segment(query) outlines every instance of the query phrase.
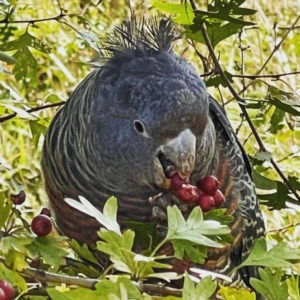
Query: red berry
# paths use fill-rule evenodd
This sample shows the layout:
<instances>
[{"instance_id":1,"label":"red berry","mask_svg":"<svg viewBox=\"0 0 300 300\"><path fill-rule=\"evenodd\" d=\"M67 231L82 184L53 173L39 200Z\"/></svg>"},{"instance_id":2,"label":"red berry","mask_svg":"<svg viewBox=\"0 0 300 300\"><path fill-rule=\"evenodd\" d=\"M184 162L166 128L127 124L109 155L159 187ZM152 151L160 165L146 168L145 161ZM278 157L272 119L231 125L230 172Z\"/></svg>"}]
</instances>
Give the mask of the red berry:
<instances>
[{"instance_id":1,"label":"red berry","mask_svg":"<svg viewBox=\"0 0 300 300\"><path fill-rule=\"evenodd\" d=\"M43 207L40 213L41 215L45 215L49 217L51 217L52 216L51 211L49 208L44 207L44 209Z\"/></svg>"},{"instance_id":2,"label":"red berry","mask_svg":"<svg viewBox=\"0 0 300 300\"><path fill-rule=\"evenodd\" d=\"M223 193L219 190L217 190L213 197L215 201L215 206L218 207L224 203L225 201L225 197Z\"/></svg>"},{"instance_id":3,"label":"red berry","mask_svg":"<svg viewBox=\"0 0 300 300\"><path fill-rule=\"evenodd\" d=\"M7 281L5 280L0 280L0 291L2 290L4 293L4 298L1 297L1 291L0 294L0 299L9 300L13 298L14 292L13 286Z\"/></svg>"},{"instance_id":4,"label":"red berry","mask_svg":"<svg viewBox=\"0 0 300 300\"><path fill-rule=\"evenodd\" d=\"M182 179L178 173L175 173L171 178L171 188L176 191L176 190L180 189L183 184L187 184L189 183L188 179Z\"/></svg>"},{"instance_id":5,"label":"red berry","mask_svg":"<svg viewBox=\"0 0 300 300\"><path fill-rule=\"evenodd\" d=\"M42 214L33 218L31 225L32 229L32 230L36 235L41 236L45 236L49 234L52 230L52 224L51 219L47 216Z\"/></svg>"},{"instance_id":6,"label":"red berry","mask_svg":"<svg viewBox=\"0 0 300 300\"><path fill-rule=\"evenodd\" d=\"M196 186L206 194L213 196L216 192L219 186L219 182L217 178L213 176L207 176L202 179L197 181Z\"/></svg>"},{"instance_id":7,"label":"red berry","mask_svg":"<svg viewBox=\"0 0 300 300\"><path fill-rule=\"evenodd\" d=\"M11 194L10 196L12 201L15 205L19 205L25 202L26 198L26 194L23 190L18 193L20 194Z\"/></svg>"},{"instance_id":8,"label":"red berry","mask_svg":"<svg viewBox=\"0 0 300 300\"><path fill-rule=\"evenodd\" d=\"M215 202L214 198L211 195L203 194L199 196L198 204L201 208L203 212L206 212L210 210L215 207Z\"/></svg>"},{"instance_id":9,"label":"red berry","mask_svg":"<svg viewBox=\"0 0 300 300\"><path fill-rule=\"evenodd\" d=\"M199 198L199 192L196 186L195 186L188 184L182 184L181 188L175 191L176 196L181 200L185 202L194 202L198 200Z\"/></svg>"},{"instance_id":10,"label":"red berry","mask_svg":"<svg viewBox=\"0 0 300 300\"><path fill-rule=\"evenodd\" d=\"M0 300L6 300L6 295L4 291L2 291L4 290L0 288Z\"/></svg>"},{"instance_id":11,"label":"red berry","mask_svg":"<svg viewBox=\"0 0 300 300\"><path fill-rule=\"evenodd\" d=\"M30 262L29 266L33 268L39 269L41 262L41 260L39 256L35 258Z\"/></svg>"}]
</instances>

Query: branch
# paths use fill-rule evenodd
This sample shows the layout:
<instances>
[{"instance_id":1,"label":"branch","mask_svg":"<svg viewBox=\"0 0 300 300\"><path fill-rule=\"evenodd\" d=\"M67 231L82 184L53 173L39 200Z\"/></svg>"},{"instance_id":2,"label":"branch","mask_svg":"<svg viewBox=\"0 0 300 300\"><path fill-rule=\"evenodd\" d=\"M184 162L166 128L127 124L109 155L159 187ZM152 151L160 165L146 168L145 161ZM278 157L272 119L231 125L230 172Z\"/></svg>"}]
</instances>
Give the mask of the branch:
<instances>
[{"instance_id":1,"label":"branch","mask_svg":"<svg viewBox=\"0 0 300 300\"><path fill-rule=\"evenodd\" d=\"M32 24L40 22L49 21L53 21L51 20L58 21L62 18L66 16L68 16L62 12L60 14L54 17L50 17L41 19L37 19L23 20L12 20L14 21L3 19L4 20L0 20L0 24L14 24L27 23Z\"/></svg>"},{"instance_id":2,"label":"branch","mask_svg":"<svg viewBox=\"0 0 300 300\"><path fill-rule=\"evenodd\" d=\"M58 283L64 283L68 285L74 285L94 290L97 283L101 283L102 280L86 278L82 278L53 273L29 267L24 269L19 273L25 275L43 283L47 282ZM133 285L142 293L147 293L164 296L173 296L182 297L182 290L172 288L160 285L150 284L140 284L132 280ZM5 263L5 260L2 258L0 258L0 263Z\"/></svg>"},{"instance_id":3,"label":"branch","mask_svg":"<svg viewBox=\"0 0 300 300\"><path fill-rule=\"evenodd\" d=\"M22 20L16 20L18 21L13 20L9 20L8 16L13 12L14 12L14 10L10 13L7 14L3 20L0 20L0 24L14 24L27 23L32 24L40 22L49 21L53 20L58 21L62 18L66 16L65 11L62 7L59 0L57 0L57 4L58 4L60 10L60 14L55 17L52 17L40 19Z\"/></svg>"},{"instance_id":4,"label":"branch","mask_svg":"<svg viewBox=\"0 0 300 300\"><path fill-rule=\"evenodd\" d=\"M221 67L219 62L215 54L212 46L206 31L205 25L203 22L199 25L210 54L215 65L215 72L220 75L226 84L233 96L237 101L241 109L243 114L249 125L258 144L261 151L266 152L267 150L263 143L250 118L245 106L245 101L239 95L235 90L227 78L224 72ZM300 198L296 191L292 186L275 161L271 157L270 161L274 168L277 172L283 181L294 195L300 203ZM268 63L272 56L271 54L265 63L264 66ZM282 44L283 39L278 45L278 46ZM274 54L276 50L274 49L272 53ZM300 14L297 19L297 21L300 17ZM263 68L261 68L260 73ZM279 49L277 47L274 48Z\"/></svg>"},{"instance_id":5,"label":"branch","mask_svg":"<svg viewBox=\"0 0 300 300\"><path fill-rule=\"evenodd\" d=\"M280 47L284 41L287 37L288 35L295 27L300 18L300 15L298 15L298 16L292 25L292 27L288 28L287 32L285 33L280 42L276 45L275 46L269 57L267 59L263 65L257 73L258 76L263 70L266 66L272 57L275 53ZM247 90L246 89L251 85L251 83L247 85L238 93L240 94L245 93L243 92ZM299 197L296 198L299 199Z\"/></svg>"},{"instance_id":6,"label":"branch","mask_svg":"<svg viewBox=\"0 0 300 300\"><path fill-rule=\"evenodd\" d=\"M55 103L42 106L33 108L26 110L27 113L30 113L38 111L49 108L54 107L60 106L65 104L65 102L63 101L61 102ZM0 123L4 122L17 116L17 113L15 112L13 113L3 117L0 117Z\"/></svg>"},{"instance_id":7,"label":"branch","mask_svg":"<svg viewBox=\"0 0 300 300\"><path fill-rule=\"evenodd\" d=\"M293 227L299 226L300 224L300 223L294 223L296 224L291 224L280 228L274 229L267 231L268 235L270 233L277 232L281 232Z\"/></svg>"},{"instance_id":8,"label":"branch","mask_svg":"<svg viewBox=\"0 0 300 300\"><path fill-rule=\"evenodd\" d=\"M232 73L232 77L242 78L246 78L254 80L258 78L275 78L273 79L277 80L281 77L295 75L300 74L300 71L295 71L293 72L277 74L258 75L244 75L246 74L240 75L239 74L233 75Z\"/></svg>"}]
</instances>

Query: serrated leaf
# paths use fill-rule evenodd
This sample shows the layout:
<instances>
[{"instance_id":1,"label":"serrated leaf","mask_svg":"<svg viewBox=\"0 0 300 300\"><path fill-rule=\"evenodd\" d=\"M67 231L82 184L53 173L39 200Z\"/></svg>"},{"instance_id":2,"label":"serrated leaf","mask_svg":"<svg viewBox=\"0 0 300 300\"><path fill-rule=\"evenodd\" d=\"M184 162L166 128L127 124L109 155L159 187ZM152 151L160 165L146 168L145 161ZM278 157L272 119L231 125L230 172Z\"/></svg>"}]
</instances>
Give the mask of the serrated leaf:
<instances>
[{"instance_id":1,"label":"serrated leaf","mask_svg":"<svg viewBox=\"0 0 300 300\"><path fill-rule=\"evenodd\" d=\"M241 24L230 23L223 25L220 23L215 22L213 23L207 24L206 28L207 32L207 34L210 40L213 47L214 48L215 48L217 44L229 37L240 32L240 30L245 26ZM190 31L187 32L187 36L192 39L200 42L204 44L206 44L201 31L197 30L196 32ZM215 77L209 81L209 85L212 86L219 86L220 84L225 87L227 87L226 83L225 83L221 77L217 76ZM233 82L232 75L228 73L227 77L231 83Z\"/></svg>"},{"instance_id":2,"label":"serrated leaf","mask_svg":"<svg viewBox=\"0 0 300 300\"><path fill-rule=\"evenodd\" d=\"M12 269L20 272L24 269L28 267L28 265L26 261L26 253L24 253L17 251L13 250L9 250L7 254L6 253L5 261L8 266L12 267Z\"/></svg>"},{"instance_id":3,"label":"serrated leaf","mask_svg":"<svg viewBox=\"0 0 300 300\"><path fill-rule=\"evenodd\" d=\"M261 280L254 278L250 278L250 283L255 289L257 291L264 297L269 300L286 300L288 297L288 288L286 282L281 282L281 276L283 275L283 271L278 269L277 268L274 272L272 269L268 268L265 269L259 268L259 273Z\"/></svg>"},{"instance_id":4,"label":"serrated leaf","mask_svg":"<svg viewBox=\"0 0 300 300\"><path fill-rule=\"evenodd\" d=\"M300 183L297 177L293 176L288 176L288 180L292 187L297 190L300 191Z\"/></svg>"},{"instance_id":5,"label":"serrated leaf","mask_svg":"<svg viewBox=\"0 0 300 300\"><path fill-rule=\"evenodd\" d=\"M280 128L278 125L283 121L285 116L285 112L282 110L278 108L276 108L273 113L271 117L270 124L271 124L269 129L267 130L274 134L276 134Z\"/></svg>"},{"instance_id":6,"label":"serrated leaf","mask_svg":"<svg viewBox=\"0 0 300 300\"><path fill-rule=\"evenodd\" d=\"M98 233L100 237L104 241L97 241L97 249L109 255L111 260L114 264L114 266L117 270L128 273L133 275L136 271L137 264L134 260L135 254L131 250L133 245L134 237L134 232L130 230L126 230L120 237L116 232L108 231L102 228ZM128 250L127 252L124 250Z\"/></svg>"},{"instance_id":7,"label":"serrated leaf","mask_svg":"<svg viewBox=\"0 0 300 300\"><path fill-rule=\"evenodd\" d=\"M274 105L275 106L283 111L291 114L295 116L300 116L300 111L299 111L294 108L293 109L293 104L295 105L299 105L299 103L291 101L289 101L289 99L294 97L294 94L285 92L281 90L276 87L269 85L268 87L268 91L267 98L270 104Z\"/></svg>"},{"instance_id":8,"label":"serrated leaf","mask_svg":"<svg viewBox=\"0 0 300 300\"><path fill-rule=\"evenodd\" d=\"M33 138L32 142L36 148L38 145L39 139L41 135L41 134L45 134L47 130L47 127L39 122L41 121L39 120L29 120L29 123L31 131Z\"/></svg>"},{"instance_id":9,"label":"serrated leaf","mask_svg":"<svg viewBox=\"0 0 300 300\"><path fill-rule=\"evenodd\" d=\"M30 252L32 257L37 257L35 256L41 255L45 261L51 265L57 266L61 264L67 254L67 251L62 248L60 244L62 240L67 238L63 238L59 239L51 236L46 236L44 237L37 237L31 244L26 246L27 248Z\"/></svg>"},{"instance_id":10,"label":"serrated leaf","mask_svg":"<svg viewBox=\"0 0 300 300\"><path fill-rule=\"evenodd\" d=\"M253 160L254 159L261 161L270 161L271 157L272 159L272 154L270 152L266 151L260 151L260 152L253 156Z\"/></svg>"},{"instance_id":11,"label":"serrated leaf","mask_svg":"<svg viewBox=\"0 0 300 300\"><path fill-rule=\"evenodd\" d=\"M230 215L226 214L227 210L226 208L217 208L204 213L204 219L207 220L214 220L219 222L224 225L232 223L234 221L234 217Z\"/></svg>"},{"instance_id":12,"label":"serrated leaf","mask_svg":"<svg viewBox=\"0 0 300 300\"><path fill-rule=\"evenodd\" d=\"M102 213L88 201L88 200L81 196L77 196L81 202L81 203L75 200L70 198L66 198L64 199L69 205L90 216L93 217L100 223L99 226L100 228L100 224L109 230L113 231L119 235L121 235L120 227L117 221L117 199L114 197L110 197L106 202L103 209L103 213Z\"/></svg>"},{"instance_id":13,"label":"serrated leaf","mask_svg":"<svg viewBox=\"0 0 300 300\"><path fill-rule=\"evenodd\" d=\"M96 284L96 291L95 295L96 295L98 300L98 296L107 297L107 295L112 294L116 295L120 297L121 296L120 291L120 284L122 284L125 288L128 294L129 299L142 299L142 295L141 294L135 285L127 278L123 277L119 277L116 283L108 280L104 280L100 283Z\"/></svg>"},{"instance_id":14,"label":"serrated leaf","mask_svg":"<svg viewBox=\"0 0 300 300\"><path fill-rule=\"evenodd\" d=\"M207 247L203 246L195 246L192 242L184 240L173 240L172 242L174 250L174 256L179 259L182 260L185 254L186 254L188 258L192 261L196 263L203 264L205 261L206 256L207 258Z\"/></svg>"},{"instance_id":15,"label":"serrated leaf","mask_svg":"<svg viewBox=\"0 0 300 300\"><path fill-rule=\"evenodd\" d=\"M278 244L272 248L267 252L267 246L266 241L264 237L260 237L256 242L250 254L245 261L241 264L235 269L238 269L244 266L260 266L276 268L282 268L291 267L292 265L289 260L300 260L300 250L290 248L289 246L282 242Z\"/></svg>"},{"instance_id":16,"label":"serrated leaf","mask_svg":"<svg viewBox=\"0 0 300 300\"><path fill-rule=\"evenodd\" d=\"M285 203L287 202L285 201L294 201L292 200L294 199L289 196L288 195L289 191L286 185L281 182L277 181L277 192L272 194L258 194L258 197L261 201L261 203L266 205L275 209L281 209L286 207Z\"/></svg>"},{"instance_id":17,"label":"serrated leaf","mask_svg":"<svg viewBox=\"0 0 300 300\"><path fill-rule=\"evenodd\" d=\"M220 248L224 246L206 237L205 235L224 235L230 233L230 229L226 226L222 225L218 222L209 220L204 221L203 218L202 212L199 207L195 207L190 214L186 222L177 206L168 207L168 221L169 219L168 232L165 240L173 240L177 239L182 240L187 240L197 244L206 246Z\"/></svg>"},{"instance_id":18,"label":"serrated leaf","mask_svg":"<svg viewBox=\"0 0 300 300\"><path fill-rule=\"evenodd\" d=\"M15 67L14 65L13 73L15 76L16 80L20 80L26 77L28 73L28 68L35 69L36 69L37 65L37 62L27 47L23 47L18 50L13 56L16 60Z\"/></svg>"},{"instance_id":19,"label":"serrated leaf","mask_svg":"<svg viewBox=\"0 0 300 300\"><path fill-rule=\"evenodd\" d=\"M291 277L286 280L286 281L288 288L288 293L291 299L292 300L300 300L299 280L299 278L298 276L294 276L292 275Z\"/></svg>"},{"instance_id":20,"label":"serrated leaf","mask_svg":"<svg viewBox=\"0 0 300 300\"><path fill-rule=\"evenodd\" d=\"M255 300L256 298L256 296L254 292L247 290L249 289L243 288L237 289L233 287L223 286L221 285L219 290L218 291L218 295L219 295L223 298L221 299L232 300Z\"/></svg>"},{"instance_id":21,"label":"serrated leaf","mask_svg":"<svg viewBox=\"0 0 300 300\"><path fill-rule=\"evenodd\" d=\"M0 212L1 210L0 217L0 230L4 225L9 216L12 209L13 204L14 203L10 202L6 204L4 202L4 198L0 199Z\"/></svg>"},{"instance_id":22,"label":"serrated leaf","mask_svg":"<svg viewBox=\"0 0 300 300\"><path fill-rule=\"evenodd\" d=\"M212 296L215 291L217 286L217 282L212 280L210 276L202 278L198 284L196 285L193 283L189 275L190 274L185 274L184 287L183 285L182 298L184 300L189 300L193 299L202 300L208 300Z\"/></svg>"},{"instance_id":23,"label":"serrated leaf","mask_svg":"<svg viewBox=\"0 0 300 300\"><path fill-rule=\"evenodd\" d=\"M97 264L98 262L94 255L92 254L90 250L86 244L80 245L76 240L72 240L68 242L71 249L77 253L79 257L84 258L84 259L93 263Z\"/></svg>"},{"instance_id":24,"label":"serrated leaf","mask_svg":"<svg viewBox=\"0 0 300 300\"><path fill-rule=\"evenodd\" d=\"M4 278L8 281L14 286L18 286L22 291L26 291L27 289L27 284L24 278L17 272L9 269L2 263L0 263L0 278Z\"/></svg>"},{"instance_id":25,"label":"serrated leaf","mask_svg":"<svg viewBox=\"0 0 300 300\"><path fill-rule=\"evenodd\" d=\"M162 11L178 15L174 17L174 21L180 24L192 24L194 17L195 17L194 12L190 4L185 1L180 4L169 3L156 0L152 1L153 6Z\"/></svg>"},{"instance_id":26,"label":"serrated leaf","mask_svg":"<svg viewBox=\"0 0 300 300\"><path fill-rule=\"evenodd\" d=\"M267 190L276 189L277 187L277 181L269 179L269 178L263 176L256 171L254 169L252 173L254 182L257 188Z\"/></svg>"}]
</instances>

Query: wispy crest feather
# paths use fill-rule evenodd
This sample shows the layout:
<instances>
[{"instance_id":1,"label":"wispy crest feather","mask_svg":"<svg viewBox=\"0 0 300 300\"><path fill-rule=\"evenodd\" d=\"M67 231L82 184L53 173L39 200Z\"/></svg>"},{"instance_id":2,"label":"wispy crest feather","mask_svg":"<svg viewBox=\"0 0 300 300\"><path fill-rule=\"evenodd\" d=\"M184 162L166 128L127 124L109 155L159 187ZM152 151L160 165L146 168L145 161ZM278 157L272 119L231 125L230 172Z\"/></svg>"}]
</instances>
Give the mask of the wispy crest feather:
<instances>
[{"instance_id":1,"label":"wispy crest feather","mask_svg":"<svg viewBox=\"0 0 300 300\"><path fill-rule=\"evenodd\" d=\"M102 46L102 56L107 58L124 59L125 57L154 56L162 52L172 52L172 43L179 38L178 32L175 28L174 24L170 18L163 18L155 17L147 18L143 17L139 22L135 17L130 21L124 21L120 26L116 27L105 43Z\"/></svg>"}]
</instances>

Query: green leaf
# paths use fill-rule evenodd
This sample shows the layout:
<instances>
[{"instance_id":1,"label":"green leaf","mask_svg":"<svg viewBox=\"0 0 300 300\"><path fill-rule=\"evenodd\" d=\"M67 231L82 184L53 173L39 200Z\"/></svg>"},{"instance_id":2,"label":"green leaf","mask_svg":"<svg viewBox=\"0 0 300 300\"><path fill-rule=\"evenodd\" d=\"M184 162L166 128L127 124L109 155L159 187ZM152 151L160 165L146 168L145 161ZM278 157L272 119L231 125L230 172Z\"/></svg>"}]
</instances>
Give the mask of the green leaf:
<instances>
[{"instance_id":1,"label":"green leaf","mask_svg":"<svg viewBox=\"0 0 300 300\"><path fill-rule=\"evenodd\" d=\"M0 263L0 277L1 279L5 278L8 281L14 286L18 286L22 291L26 291L27 289L27 284L25 280L18 272L9 269L3 264L5 263Z\"/></svg>"},{"instance_id":2,"label":"green leaf","mask_svg":"<svg viewBox=\"0 0 300 300\"><path fill-rule=\"evenodd\" d=\"M29 123L31 131L33 138L33 143L36 148L38 145L39 139L41 135L46 133L48 127L43 124L42 120L29 120Z\"/></svg>"},{"instance_id":3,"label":"green leaf","mask_svg":"<svg viewBox=\"0 0 300 300\"><path fill-rule=\"evenodd\" d=\"M267 98L270 104L274 105L275 106L283 111L291 114L295 116L300 116L300 111L299 111L294 108L293 109L293 104L297 104L299 107L299 101L295 103L295 101L293 101L289 100L294 97L294 94L285 92L281 90L276 87L269 85L268 87L268 91Z\"/></svg>"},{"instance_id":4,"label":"green leaf","mask_svg":"<svg viewBox=\"0 0 300 300\"><path fill-rule=\"evenodd\" d=\"M288 176L288 180L292 187L296 190L300 191L300 183L297 177L293 176Z\"/></svg>"},{"instance_id":5,"label":"green leaf","mask_svg":"<svg viewBox=\"0 0 300 300\"><path fill-rule=\"evenodd\" d=\"M182 260L184 256L184 254L186 254L188 258L192 261L196 263L203 264L205 261L206 256L207 258L207 247L203 246L195 246L192 242L184 240L173 240L172 242L174 249L174 256L179 259Z\"/></svg>"},{"instance_id":6,"label":"green leaf","mask_svg":"<svg viewBox=\"0 0 300 300\"><path fill-rule=\"evenodd\" d=\"M37 65L37 62L29 50L28 47L23 47L18 50L13 56L16 60L15 66L13 70L13 74L15 75L16 80L20 80L26 77L28 72L28 68L35 69L36 69Z\"/></svg>"},{"instance_id":7,"label":"green leaf","mask_svg":"<svg viewBox=\"0 0 300 300\"><path fill-rule=\"evenodd\" d=\"M269 179L269 178L263 176L259 173L257 171L253 170L253 174L252 172L254 182L257 188L267 190L276 189L277 187L277 181Z\"/></svg>"},{"instance_id":8,"label":"green leaf","mask_svg":"<svg viewBox=\"0 0 300 300\"><path fill-rule=\"evenodd\" d=\"M86 244L80 245L76 240L72 240L68 242L71 249L72 249L77 253L79 257L83 258L83 259L93 263L97 264L98 262L94 255L91 252Z\"/></svg>"},{"instance_id":9,"label":"green leaf","mask_svg":"<svg viewBox=\"0 0 300 300\"><path fill-rule=\"evenodd\" d=\"M265 238L261 236L256 242L250 254L246 260L236 268L238 269L244 266L260 266L276 268L284 268L293 266L289 260L300 260L300 250L295 249L290 247L283 242L279 243L268 251L267 250L267 246Z\"/></svg>"},{"instance_id":10,"label":"green leaf","mask_svg":"<svg viewBox=\"0 0 300 300\"><path fill-rule=\"evenodd\" d=\"M291 277L286 280L286 281L288 288L288 293L291 299L294 300L300 300L299 280L299 276L294 276L292 275Z\"/></svg>"},{"instance_id":11,"label":"green leaf","mask_svg":"<svg viewBox=\"0 0 300 300\"><path fill-rule=\"evenodd\" d=\"M217 88L218 87L221 85L224 87L227 87L227 85L226 83L220 75L213 75L215 76L211 76L206 83L206 86L209 87L213 86ZM231 84L232 82L233 84L233 79L232 81L233 75L226 71L224 71L224 73Z\"/></svg>"},{"instance_id":12,"label":"green leaf","mask_svg":"<svg viewBox=\"0 0 300 300\"><path fill-rule=\"evenodd\" d=\"M168 221L169 219L168 230L166 240L187 240L197 244L206 246L220 248L224 246L206 237L205 235L224 235L230 233L230 229L226 226L222 225L218 222L209 220L204 221L201 209L199 207L195 207L192 211L186 222L177 206L167 207L168 215Z\"/></svg>"},{"instance_id":13,"label":"green leaf","mask_svg":"<svg viewBox=\"0 0 300 300\"><path fill-rule=\"evenodd\" d=\"M261 280L254 278L250 278L250 284L264 297L268 300L286 300L288 297L288 288L286 282L281 282L281 278L284 272L282 270L276 269L274 272L272 269L268 268L265 269L259 268L259 273Z\"/></svg>"},{"instance_id":14,"label":"green leaf","mask_svg":"<svg viewBox=\"0 0 300 300\"><path fill-rule=\"evenodd\" d=\"M63 101L64 100L60 98L57 94L51 93L47 95L45 101L45 103L58 103Z\"/></svg>"},{"instance_id":15,"label":"green leaf","mask_svg":"<svg viewBox=\"0 0 300 300\"><path fill-rule=\"evenodd\" d=\"M47 288L47 292L51 299L56 300L74 300L91 299L95 299L94 296L95 296L95 292L92 291L87 289L81 288L75 289L74 291L68 292L61 292L53 288Z\"/></svg>"},{"instance_id":16,"label":"green leaf","mask_svg":"<svg viewBox=\"0 0 300 300\"><path fill-rule=\"evenodd\" d=\"M15 58L4 53L0 51L0 60L5 62L9 64L14 64L16 62Z\"/></svg>"},{"instance_id":17,"label":"green leaf","mask_svg":"<svg viewBox=\"0 0 300 300\"><path fill-rule=\"evenodd\" d=\"M239 288L239 289L232 287L227 286L223 286L221 285L219 290L218 291L218 295L219 295L223 298L221 299L234 300L255 300L256 298L256 296L254 292L249 290L245 288Z\"/></svg>"},{"instance_id":18,"label":"green leaf","mask_svg":"<svg viewBox=\"0 0 300 300\"><path fill-rule=\"evenodd\" d=\"M81 202L81 203L73 199L69 198L65 198L65 201L71 206L90 216L95 218L99 223L99 227L100 229L100 224L110 230L116 233L121 236L120 226L117 221L117 199L114 197L110 197L106 202L103 208L103 213L102 213L88 201L88 200L81 196L77 196Z\"/></svg>"},{"instance_id":19,"label":"green leaf","mask_svg":"<svg viewBox=\"0 0 300 300\"><path fill-rule=\"evenodd\" d=\"M30 252L32 257L37 257L35 256L41 255L45 261L51 265L57 266L63 262L64 261L64 257L67 255L67 251L62 248L61 246L61 242L67 238L63 237L57 238L50 236L47 236L43 237L37 237L31 244L26 246Z\"/></svg>"},{"instance_id":20,"label":"green leaf","mask_svg":"<svg viewBox=\"0 0 300 300\"><path fill-rule=\"evenodd\" d=\"M98 233L100 237L103 241L97 241L97 249L109 255L111 260L114 264L114 266L117 270L131 274L135 274L137 270L137 265L134 260L135 254L131 250L133 245L134 237L134 232L130 230L126 230L121 236L114 232L102 228ZM123 251L127 249L129 251Z\"/></svg>"},{"instance_id":21,"label":"green leaf","mask_svg":"<svg viewBox=\"0 0 300 300\"><path fill-rule=\"evenodd\" d=\"M169 3L156 0L152 1L153 6L162 11L178 15L174 17L174 21L180 24L192 24L192 22L195 16L192 8L190 4L185 1L180 4Z\"/></svg>"},{"instance_id":22,"label":"green leaf","mask_svg":"<svg viewBox=\"0 0 300 300\"><path fill-rule=\"evenodd\" d=\"M12 209L13 204L12 201L9 201L6 205L4 197L0 197L0 212L1 210L0 217L0 230L4 225L9 216Z\"/></svg>"},{"instance_id":23,"label":"green leaf","mask_svg":"<svg viewBox=\"0 0 300 300\"><path fill-rule=\"evenodd\" d=\"M218 209L213 209L205 213L204 214L204 219L207 220L214 220L219 222L224 225L226 225L231 223L234 221L234 217L232 215L228 215L227 213L227 209L225 208L216 208Z\"/></svg>"},{"instance_id":24,"label":"green leaf","mask_svg":"<svg viewBox=\"0 0 300 300\"><path fill-rule=\"evenodd\" d=\"M215 291L217 287L217 282L212 280L211 276L208 276L201 279L199 283L195 286L190 277L187 273L185 277L183 289L182 294L182 299L185 300L197 299L198 300L208 300L212 296Z\"/></svg>"},{"instance_id":25,"label":"green leaf","mask_svg":"<svg viewBox=\"0 0 300 300\"><path fill-rule=\"evenodd\" d=\"M270 128L267 130L274 134L276 134L281 128L282 127L278 126L284 119L285 115L285 112L282 110L278 108L276 108L273 113L271 117L270 124L271 122Z\"/></svg>"},{"instance_id":26,"label":"green leaf","mask_svg":"<svg viewBox=\"0 0 300 300\"><path fill-rule=\"evenodd\" d=\"M141 294L135 285L127 278L123 277L119 277L117 281L117 282L110 281L108 280L104 280L100 283L96 284L96 291L95 295L97 298L89 298L98 300L99 295L101 297L107 297L103 299L108 300L107 296L111 294L121 297L121 291L124 287L127 292L127 295L128 299L142 299L142 295ZM89 299L87 298L83 298L80 300L85 299Z\"/></svg>"},{"instance_id":27,"label":"green leaf","mask_svg":"<svg viewBox=\"0 0 300 300\"><path fill-rule=\"evenodd\" d=\"M289 191L286 185L281 182L277 181L277 191L276 193L268 194L258 194L258 197L261 201L261 203L266 205L275 209L281 209L286 207L285 203L287 202L285 201L294 201L292 200L294 199L289 196L288 195Z\"/></svg>"},{"instance_id":28,"label":"green leaf","mask_svg":"<svg viewBox=\"0 0 300 300\"><path fill-rule=\"evenodd\" d=\"M271 157L272 159L272 154L270 152L266 151L265 152L261 151L259 152L255 155L254 154L253 159L255 159L261 161L270 161Z\"/></svg>"}]
</instances>

